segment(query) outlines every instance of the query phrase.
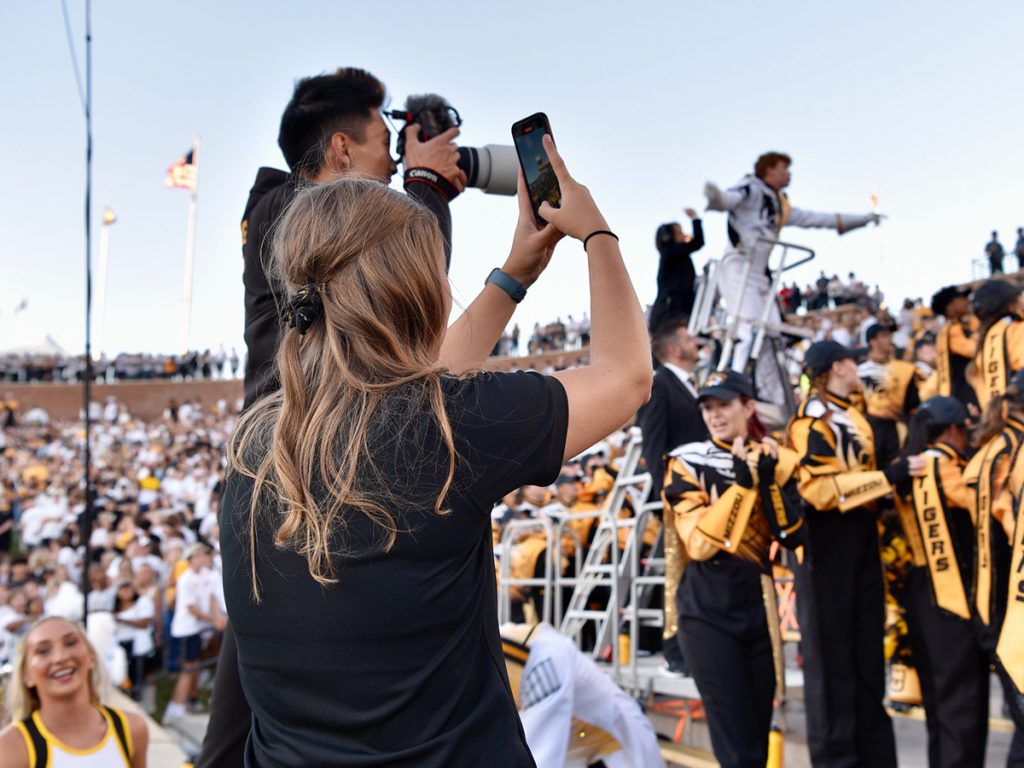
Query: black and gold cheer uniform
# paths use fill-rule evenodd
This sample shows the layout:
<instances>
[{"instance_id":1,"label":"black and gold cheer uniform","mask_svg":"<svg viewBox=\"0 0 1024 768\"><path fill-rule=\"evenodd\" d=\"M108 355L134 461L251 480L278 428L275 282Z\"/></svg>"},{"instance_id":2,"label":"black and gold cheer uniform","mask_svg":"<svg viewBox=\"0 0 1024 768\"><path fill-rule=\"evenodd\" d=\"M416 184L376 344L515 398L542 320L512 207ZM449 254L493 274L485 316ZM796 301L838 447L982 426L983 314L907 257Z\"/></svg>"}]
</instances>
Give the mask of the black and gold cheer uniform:
<instances>
[{"instance_id":1,"label":"black and gold cheer uniform","mask_svg":"<svg viewBox=\"0 0 1024 768\"><path fill-rule=\"evenodd\" d=\"M796 484L797 457L793 452L782 448L768 476L752 479L745 463L736 461L728 444L713 440L683 445L671 453L663 491L666 513L665 535L675 538L675 546L665 550L689 556L675 595L679 636L703 700L715 755L722 766L764 765L767 755L773 696L781 681L782 663L777 608L768 551L774 538L791 549L803 542L803 521Z\"/></svg>"},{"instance_id":2,"label":"black and gold cheer uniform","mask_svg":"<svg viewBox=\"0 0 1024 768\"><path fill-rule=\"evenodd\" d=\"M874 502L889 493L901 473L895 465L877 472L872 431L865 417L847 399L828 393L813 393L799 408L787 431L790 443L800 456L800 494L808 506L806 519L808 551L804 564L796 568L797 607L803 656L809 750L814 766L857 765L884 768L897 766L892 724L884 708L884 589Z\"/></svg>"}]
</instances>

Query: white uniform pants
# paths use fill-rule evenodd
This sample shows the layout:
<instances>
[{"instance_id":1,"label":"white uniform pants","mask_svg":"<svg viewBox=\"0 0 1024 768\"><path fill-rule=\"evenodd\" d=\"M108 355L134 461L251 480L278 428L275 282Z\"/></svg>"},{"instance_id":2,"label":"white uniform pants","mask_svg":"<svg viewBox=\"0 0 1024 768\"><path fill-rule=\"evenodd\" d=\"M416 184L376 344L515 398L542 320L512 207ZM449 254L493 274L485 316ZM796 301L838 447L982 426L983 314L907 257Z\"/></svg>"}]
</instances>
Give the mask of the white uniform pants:
<instances>
[{"instance_id":1,"label":"white uniform pants","mask_svg":"<svg viewBox=\"0 0 1024 768\"><path fill-rule=\"evenodd\" d=\"M733 316L737 315L748 319L759 320L768 305L768 323L780 324L781 318L777 304L771 294L771 282L766 272L768 253L755 252L745 291L743 288L743 275L747 264L752 257L749 253L730 249L724 256L719 269L718 288L727 312ZM751 351L754 333L750 322L740 322L729 366L738 371L743 371Z\"/></svg>"}]
</instances>

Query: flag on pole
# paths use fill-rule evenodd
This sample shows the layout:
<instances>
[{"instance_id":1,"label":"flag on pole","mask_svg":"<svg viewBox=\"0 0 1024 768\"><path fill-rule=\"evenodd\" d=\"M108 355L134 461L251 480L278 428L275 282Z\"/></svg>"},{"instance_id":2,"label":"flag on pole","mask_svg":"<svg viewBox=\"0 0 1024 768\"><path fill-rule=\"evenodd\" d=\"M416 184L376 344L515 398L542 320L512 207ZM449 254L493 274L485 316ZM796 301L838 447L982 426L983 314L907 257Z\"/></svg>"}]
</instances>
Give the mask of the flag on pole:
<instances>
[{"instance_id":1,"label":"flag on pole","mask_svg":"<svg viewBox=\"0 0 1024 768\"><path fill-rule=\"evenodd\" d=\"M197 186L197 167L193 160L193 150L189 152L174 162L168 169L164 183L165 187L195 190Z\"/></svg>"}]
</instances>

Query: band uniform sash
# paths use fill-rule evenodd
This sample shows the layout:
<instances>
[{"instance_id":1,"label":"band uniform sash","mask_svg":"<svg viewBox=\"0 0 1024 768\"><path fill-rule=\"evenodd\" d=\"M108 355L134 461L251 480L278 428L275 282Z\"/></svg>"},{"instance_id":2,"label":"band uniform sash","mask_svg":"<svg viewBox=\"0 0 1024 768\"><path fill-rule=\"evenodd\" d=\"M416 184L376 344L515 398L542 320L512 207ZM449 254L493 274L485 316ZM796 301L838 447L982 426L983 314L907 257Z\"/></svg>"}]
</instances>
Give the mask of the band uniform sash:
<instances>
[{"instance_id":1,"label":"band uniform sash","mask_svg":"<svg viewBox=\"0 0 1024 768\"><path fill-rule=\"evenodd\" d=\"M977 503L975 561L975 591L974 600L980 620L987 626L991 619L992 573L991 544L991 523L993 495L992 478L995 463L994 459L1000 452L1004 444L1003 438L990 441L984 452L980 468L976 493Z\"/></svg>"},{"instance_id":2,"label":"band uniform sash","mask_svg":"<svg viewBox=\"0 0 1024 768\"><path fill-rule=\"evenodd\" d=\"M939 607L965 619L970 619L970 612L944 508L944 501L937 479L939 475L939 458L931 458L929 470L925 475L913 480L913 495L916 517L923 542L930 579L936 603Z\"/></svg>"},{"instance_id":3,"label":"band uniform sash","mask_svg":"<svg viewBox=\"0 0 1024 768\"><path fill-rule=\"evenodd\" d=\"M980 355L981 359L978 367L979 385L976 392L979 402L979 406L983 410L993 396L1004 393L1009 379L1007 340L1008 323L1000 321L990 328L983 342Z\"/></svg>"},{"instance_id":4,"label":"band uniform sash","mask_svg":"<svg viewBox=\"0 0 1024 768\"><path fill-rule=\"evenodd\" d=\"M778 221L778 227L780 231L785 224L786 224L791 215L792 205L785 192L779 191L777 195L780 205L780 209Z\"/></svg>"},{"instance_id":5,"label":"band uniform sash","mask_svg":"<svg viewBox=\"0 0 1024 768\"><path fill-rule=\"evenodd\" d=\"M952 324L947 322L940 330L936 343L936 362L935 373L937 377L938 387L937 394L948 397L952 393L950 350L949 340Z\"/></svg>"},{"instance_id":6,"label":"band uniform sash","mask_svg":"<svg viewBox=\"0 0 1024 768\"><path fill-rule=\"evenodd\" d=\"M896 509L914 565L922 567L927 566L924 544L912 502L895 491L893 495Z\"/></svg>"},{"instance_id":7,"label":"band uniform sash","mask_svg":"<svg viewBox=\"0 0 1024 768\"><path fill-rule=\"evenodd\" d=\"M1024 509L1024 450L1018 450L1010 476L1010 482L1014 500L1013 510L1015 521L1011 555L1010 585L1005 616L996 651L997 657L1020 694L1024 694L1024 522L1021 518Z\"/></svg>"},{"instance_id":8,"label":"band uniform sash","mask_svg":"<svg viewBox=\"0 0 1024 768\"><path fill-rule=\"evenodd\" d=\"M782 640L776 589L774 579L771 574L760 574L762 595L771 645L773 661L773 667L776 679L776 696L780 702L785 700L786 691Z\"/></svg>"}]
</instances>

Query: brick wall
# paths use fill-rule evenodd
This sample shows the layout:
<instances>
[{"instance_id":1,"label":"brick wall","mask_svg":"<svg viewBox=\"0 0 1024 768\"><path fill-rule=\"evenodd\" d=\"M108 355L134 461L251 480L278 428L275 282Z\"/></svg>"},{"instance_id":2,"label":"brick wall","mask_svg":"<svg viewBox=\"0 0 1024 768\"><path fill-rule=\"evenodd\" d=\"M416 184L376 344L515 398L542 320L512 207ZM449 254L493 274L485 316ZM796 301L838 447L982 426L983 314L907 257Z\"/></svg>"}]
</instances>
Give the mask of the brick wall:
<instances>
[{"instance_id":1,"label":"brick wall","mask_svg":"<svg viewBox=\"0 0 1024 768\"><path fill-rule=\"evenodd\" d=\"M112 394L134 414L146 419L158 417L171 399L181 402L198 398L203 406L211 406L222 398L231 402L243 396L243 388L241 379L219 381L160 381L120 382L113 384L92 385L91 396L92 401L102 403ZM20 414L37 405L49 413L51 419L76 419L83 405L83 387L78 384L12 384L0 381L0 398L17 400Z\"/></svg>"}]
</instances>

